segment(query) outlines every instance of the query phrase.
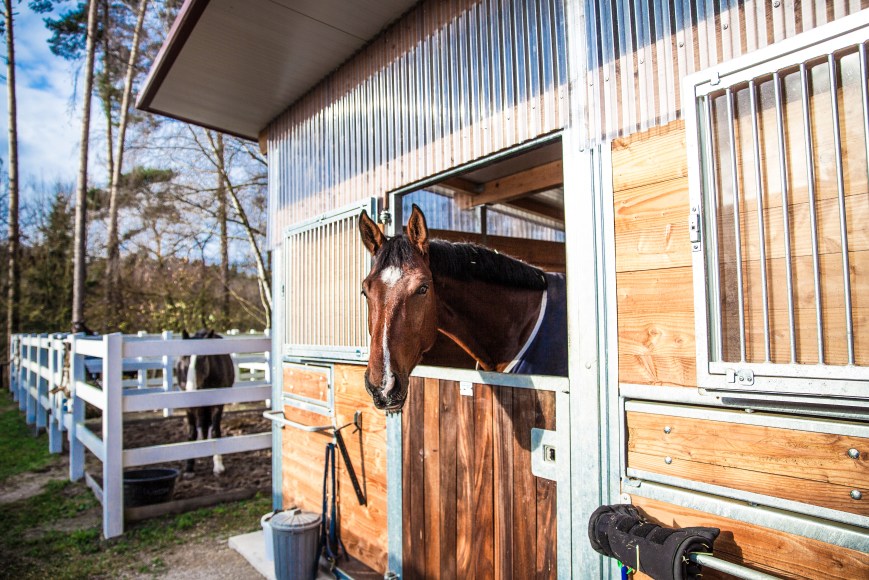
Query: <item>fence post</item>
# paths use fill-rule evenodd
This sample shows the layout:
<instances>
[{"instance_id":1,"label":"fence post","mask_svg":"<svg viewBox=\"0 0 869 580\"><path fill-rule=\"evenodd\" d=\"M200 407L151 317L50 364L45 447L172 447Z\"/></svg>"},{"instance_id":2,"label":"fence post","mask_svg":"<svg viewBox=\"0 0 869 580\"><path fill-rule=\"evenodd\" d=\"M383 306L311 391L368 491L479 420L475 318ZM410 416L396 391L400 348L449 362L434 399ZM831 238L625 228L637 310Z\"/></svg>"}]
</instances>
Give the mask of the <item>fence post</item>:
<instances>
[{"instance_id":1,"label":"fence post","mask_svg":"<svg viewBox=\"0 0 869 580\"><path fill-rule=\"evenodd\" d=\"M36 420L36 414L38 401L32 392L35 390L35 374L33 370L34 363L38 360L38 349L34 349L33 341L36 335L32 334L28 334L28 338L27 359L28 363L25 374L25 399L26 421L28 425L34 424Z\"/></svg>"},{"instance_id":2,"label":"fence post","mask_svg":"<svg viewBox=\"0 0 869 580\"><path fill-rule=\"evenodd\" d=\"M147 387L147 370L143 368L140 368L137 373L137 380L138 378L137 388L141 389ZM141 330L137 332L137 337L145 337L148 333L145 331L141 331ZM137 362L141 362L145 359L142 357L137 357Z\"/></svg>"},{"instance_id":3,"label":"fence post","mask_svg":"<svg viewBox=\"0 0 869 580\"><path fill-rule=\"evenodd\" d=\"M63 426L63 394L56 388L58 384L57 377L57 350L54 346L58 335L51 334L48 338L48 349L45 351L48 356L48 383L46 388L48 399L48 405L52 412L48 416L48 453L60 453L63 449L63 437L61 433Z\"/></svg>"},{"instance_id":4,"label":"fence post","mask_svg":"<svg viewBox=\"0 0 869 580\"><path fill-rule=\"evenodd\" d=\"M36 425L37 429L46 428L48 423L48 411L50 407L50 403L48 400L48 381L43 375L43 370L48 368L48 334L43 333L37 336L37 353L36 390ZM43 398L45 398L45 404L43 404Z\"/></svg>"},{"instance_id":5,"label":"fence post","mask_svg":"<svg viewBox=\"0 0 869 580\"><path fill-rule=\"evenodd\" d=\"M26 386L25 382L26 374L26 359L27 353L26 336L19 333L19 362L16 382L18 393L17 399L19 403L19 409L22 411L26 410Z\"/></svg>"},{"instance_id":6,"label":"fence post","mask_svg":"<svg viewBox=\"0 0 869 580\"><path fill-rule=\"evenodd\" d=\"M103 475L103 536L108 539L122 534L124 527L123 477L123 386L122 382L123 356L123 335L118 332L103 336L103 355L102 368L104 405L102 423L102 437L104 448Z\"/></svg>"},{"instance_id":7,"label":"fence post","mask_svg":"<svg viewBox=\"0 0 869 580\"><path fill-rule=\"evenodd\" d=\"M10 342L9 351L10 355L9 388L13 395L13 400L17 402L19 394L18 391L18 370L20 366L19 362L19 336L17 334L10 336Z\"/></svg>"},{"instance_id":8,"label":"fence post","mask_svg":"<svg viewBox=\"0 0 869 580\"><path fill-rule=\"evenodd\" d=\"M271 385L273 384L272 379L273 370L272 369L272 352L271 349L265 351L264 356L266 365L265 368L264 380ZM271 338L270 328L265 328L263 333L266 338ZM271 410L271 398L265 401L265 405Z\"/></svg>"},{"instance_id":9,"label":"fence post","mask_svg":"<svg viewBox=\"0 0 869 580\"><path fill-rule=\"evenodd\" d=\"M70 427L68 431L68 436L70 451L70 473L69 477L71 481L77 481L84 477L85 459L85 448L77 436L79 425L85 421L85 402L76 395L76 384L85 381L85 366L84 356L77 354L77 341L84 333L70 335L68 339L70 343L70 367L69 374L70 398L72 406Z\"/></svg>"},{"instance_id":10,"label":"fence post","mask_svg":"<svg viewBox=\"0 0 869 580\"><path fill-rule=\"evenodd\" d=\"M165 392L171 392L173 388L174 358L170 355L167 354L162 356L162 372L163 382L162 387ZM173 340L173 331L162 331L162 340ZM172 415L173 409L169 408L163 408L163 417L169 417Z\"/></svg>"}]
</instances>

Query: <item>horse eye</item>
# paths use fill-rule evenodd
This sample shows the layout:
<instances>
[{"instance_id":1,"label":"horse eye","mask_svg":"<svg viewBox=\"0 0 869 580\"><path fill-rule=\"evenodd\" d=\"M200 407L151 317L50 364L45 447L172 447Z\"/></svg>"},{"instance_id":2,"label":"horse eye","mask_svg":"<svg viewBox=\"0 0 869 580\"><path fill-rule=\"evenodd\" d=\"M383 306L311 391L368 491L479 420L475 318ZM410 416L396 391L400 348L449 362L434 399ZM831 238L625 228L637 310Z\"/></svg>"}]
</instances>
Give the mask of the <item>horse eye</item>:
<instances>
[{"instance_id":1,"label":"horse eye","mask_svg":"<svg viewBox=\"0 0 869 580\"><path fill-rule=\"evenodd\" d=\"M417 289L416 294L420 295L424 295L427 293L428 289L428 285L423 285Z\"/></svg>"}]
</instances>

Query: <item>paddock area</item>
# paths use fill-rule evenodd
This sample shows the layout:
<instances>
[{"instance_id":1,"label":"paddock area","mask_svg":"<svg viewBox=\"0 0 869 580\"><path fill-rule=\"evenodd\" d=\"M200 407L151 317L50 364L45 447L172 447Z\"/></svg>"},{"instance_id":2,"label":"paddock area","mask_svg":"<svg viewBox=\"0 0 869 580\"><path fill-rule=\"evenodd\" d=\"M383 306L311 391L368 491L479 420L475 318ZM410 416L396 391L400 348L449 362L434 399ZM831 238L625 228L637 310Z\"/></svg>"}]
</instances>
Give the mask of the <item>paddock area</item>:
<instances>
[{"instance_id":1,"label":"paddock area","mask_svg":"<svg viewBox=\"0 0 869 580\"><path fill-rule=\"evenodd\" d=\"M11 343L12 361L9 387L28 423L48 431L50 452L62 453L65 438L70 458L70 480L85 479L103 506L103 533L106 539L122 534L125 517L134 519L251 496L265 486L269 471L262 464L264 450L271 449L271 433L262 413L271 397L269 354L270 339L263 335L238 335L210 341L188 341L176 338L169 332L158 335L108 335L95 337L79 335L14 335ZM124 468L163 465L199 457L198 484L178 482L177 502L172 505L145 506L124 510ZM231 354L236 371L236 381L231 389L178 390L179 379L173 373L174 358L186 355L210 355ZM174 416L172 411L214 404L229 405L226 434L220 439L188 441L183 416ZM232 460L226 465L240 472L218 482L210 472L210 459L214 454L259 453L258 466L249 469ZM207 461L208 475L202 473Z\"/></svg>"}]
</instances>

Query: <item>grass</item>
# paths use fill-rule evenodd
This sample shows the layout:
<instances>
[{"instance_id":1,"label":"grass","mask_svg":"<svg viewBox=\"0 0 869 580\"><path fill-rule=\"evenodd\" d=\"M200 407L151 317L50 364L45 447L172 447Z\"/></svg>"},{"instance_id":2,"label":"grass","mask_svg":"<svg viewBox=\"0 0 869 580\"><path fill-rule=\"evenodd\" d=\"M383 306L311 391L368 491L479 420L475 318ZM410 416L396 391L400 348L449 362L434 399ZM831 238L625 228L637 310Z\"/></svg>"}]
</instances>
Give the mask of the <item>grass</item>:
<instances>
[{"instance_id":1,"label":"grass","mask_svg":"<svg viewBox=\"0 0 869 580\"><path fill-rule=\"evenodd\" d=\"M47 434L43 434L38 437L33 436L33 427L26 425L23 413L19 411L18 404L13 401L10 394L0 395L0 483L14 475L30 471L39 471L57 459L48 452Z\"/></svg>"},{"instance_id":2,"label":"grass","mask_svg":"<svg viewBox=\"0 0 869 580\"><path fill-rule=\"evenodd\" d=\"M203 539L222 538L259 529L259 516L271 510L271 497L259 495L249 500L224 504L173 516L166 516L128 525L124 535L110 540L101 538L100 505L84 483L55 480L47 483L40 493L25 499L0 505L0 578L32 579L74 579L115 578L133 574L160 575L168 570L162 551L169 547ZM0 394L0 465L7 477L27 471L41 469L55 459L47 453L47 442L44 436L35 438L11 398Z\"/></svg>"}]
</instances>

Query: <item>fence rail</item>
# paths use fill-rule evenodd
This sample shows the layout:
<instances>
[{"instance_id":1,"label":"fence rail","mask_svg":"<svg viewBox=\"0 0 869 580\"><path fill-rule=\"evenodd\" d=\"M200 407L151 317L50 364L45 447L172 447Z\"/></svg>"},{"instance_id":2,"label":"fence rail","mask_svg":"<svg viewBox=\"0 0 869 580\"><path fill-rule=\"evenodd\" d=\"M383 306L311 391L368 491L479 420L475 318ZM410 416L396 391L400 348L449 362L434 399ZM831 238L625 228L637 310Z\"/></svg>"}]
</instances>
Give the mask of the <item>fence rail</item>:
<instances>
[{"instance_id":1,"label":"fence rail","mask_svg":"<svg viewBox=\"0 0 869 580\"><path fill-rule=\"evenodd\" d=\"M106 538L118 536L124 532L123 468L271 448L271 431L267 432L200 441L157 445L127 450L123 447L124 413L161 410L169 417L172 409L270 400L271 396L270 339L268 335L232 335L219 340L186 340L174 338L170 331L158 335L139 334L135 335L110 334L98 337L60 334L15 334L10 339L11 366L9 388L29 423L48 431L50 453L62 453L64 432L69 440L70 480L85 478L85 448L102 462L102 485L88 475L87 480L103 507L103 533ZM178 391L173 380L174 361L177 356L229 354L233 359L237 379L232 389L208 389L197 391ZM101 433L91 430L85 423L85 403L102 411Z\"/></svg>"}]
</instances>

